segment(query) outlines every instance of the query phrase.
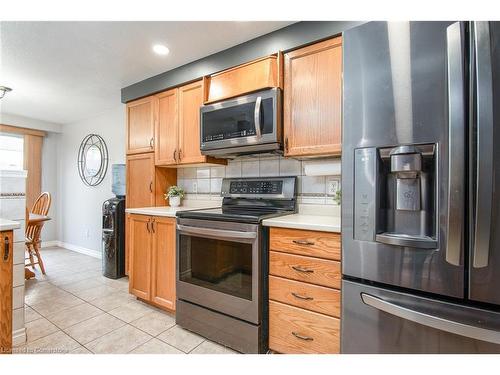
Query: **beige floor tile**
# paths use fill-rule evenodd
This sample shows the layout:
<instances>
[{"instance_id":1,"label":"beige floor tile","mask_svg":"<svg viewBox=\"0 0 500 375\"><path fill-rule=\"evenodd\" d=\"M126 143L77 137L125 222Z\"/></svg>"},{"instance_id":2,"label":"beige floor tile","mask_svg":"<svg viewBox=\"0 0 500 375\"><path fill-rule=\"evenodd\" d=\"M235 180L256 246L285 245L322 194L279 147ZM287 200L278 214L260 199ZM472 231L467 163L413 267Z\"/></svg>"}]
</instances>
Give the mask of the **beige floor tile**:
<instances>
[{"instance_id":1,"label":"beige floor tile","mask_svg":"<svg viewBox=\"0 0 500 375\"><path fill-rule=\"evenodd\" d=\"M25 306L25 323L27 323L33 321L42 317L42 316L30 307L26 305Z\"/></svg>"},{"instance_id":2,"label":"beige floor tile","mask_svg":"<svg viewBox=\"0 0 500 375\"><path fill-rule=\"evenodd\" d=\"M175 326L160 334L157 338L178 349L186 353L190 352L192 350L204 341L204 338L186 330L185 330L178 326Z\"/></svg>"},{"instance_id":3,"label":"beige floor tile","mask_svg":"<svg viewBox=\"0 0 500 375\"><path fill-rule=\"evenodd\" d=\"M53 323L60 328L64 329L81 322L89 319L98 315L104 314L104 312L96 307L91 305L87 303L85 303L66 309L54 314L47 316L47 319Z\"/></svg>"},{"instance_id":4,"label":"beige floor tile","mask_svg":"<svg viewBox=\"0 0 500 375\"><path fill-rule=\"evenodd\" d=\"M72 326L64 330L69 335L80 343L84 345L117 329L125 325L124 322L108 314L105 313Z\"/></svg>"},{"instance_id":5,"label":"beige floor tile","mask_svg":"<svg viewBox=\"0 0 500 375\"><path fill-rule=\"evenodd\" d=\"M150 340L153 337L129 325L126 325L85 345L87 349L88 349L94 353L101 354L123 354L127 353Z\"/></svg>"},{"instance_id":6,"label":"beige floor tile","mask_svg":"<svg viewBox=\"0 0 500 375\"><path fill-rule=\"evenodd\" d=\"M153 337L153 339L138 347L130 352L132 354L185 354L185 353L157 339Z\"/></svg>"},{"instance_id":7,"label":"beige floor tile","mask_svg":"<svg viewBox=\"0 0 500 375\"><path fill-rule=\"evenodd\" d=\"M37 354L66 354L79 347L81 345L73 339L62 331L58 331L56 332L44 337L30 343L26 347L28 355L29 353Z\"/></svg>"},{"instance_id":8,"label":"beige floor tile","mask_svg":"<svg viewBox=\"0 0 500 375\"><path fill-rule=\"evenodd\" d=\"M165 312L158 312L154 311L154 312L149 313L138 319L129 323L139 329L140 329L153 336L156 336L175 325L175 319L176 318Z\"/></svg>"},{"instance_id":9,"label":"beige floor tile","mask_svg":"<svg viewBox=\"0 0 500 375\"><path fill-rule=\"evenodd\" d=\"M59 330L58 327L53 324L45 318L42 318L26 323L27 342L32 342L38 339L53 333Z\"/></svg>"},{"instance_id":10,"label":"beige floor tile","mask_svg":"<svg viewBox=\"0 0 500 375\"><path fill-rule=\"evenodd\" d=\"M81 346L71 351L70 354L94 354L83 346Z\"/></svg>"},{"instance_id":11,"label":"beige floor tile","mask_svg":"<svg viewBox=\"0 0 500 375\"><path fill-rule=\"evenodd\" d=\"M207 340L202 343L191 351L190 354L237 354L237 352L216 343Z\"/></svg>"},{"instance_id":12,"label":"beige floor tile","mask_svg":"<svg viewBox=\"0 0 500 375\"><path fill-rule=\"evenodd\" d=\"M94 287L90 289L82 290L73 292L73 294L86 301L90 301L99 298L111 295L111 294L116 293L116 289L105 285L99 284L99 286Z\"/></svg>"},{"instance_id":13,"label":"beige floor tile","mask_svg":"<svg viewBox=\"0 0 500 375\"><path fill-rule=\"evenodd\" d=\"M69 292L72 293L81 291L94 288L102 285L101 284L101 283L97 281L90 279L85 279L83 280L68 284L64 284L60 286L60 288Z\"/></svg>"},{"instance_id":14,"label":"beige floor tile","mask_svg":"<svg viewBox=\"0 0 500 375\"><path fill-rule=\"evenodd\" d=\"M110 286L118 290L123 291L128 291L129 286L128 277L124 277L119 279L110 279L103 276L102 275L99 281L106 285Z\"/></svg>"},{"instance_id":15,"label":"beige floor tile","mask_svg":"<svg viewBox=\"0 0 500 375\"><path fill-rule=\"evenodd\" d=\"M109 311L121 306L125 305L135 300L135 297L125 292L118 292L111 294L104 297L97 298L88 302L93 305L105 311Z\"/></svg>"},{"instance_id":16,"label":"beige floor tile","mask_svg":"<svg viewBox=\"0 0 500 375\"><path fill-rule=\"evenodd\" d=\"M47 316L58 312L71 307L84 303L84 301L68 293L68 294L62 297L50 298L42 302L36 304L30 305L34 310L43 316Z\"/></svg>"},{"instance_id":17,"label":"beige floor tile","mask_svg":"<svg viewBox=\"0 0 500 375\"><path fill-rule=\"evenodd\" d=\"M132 321L136 320L149 313L153 310L143 303L141 303L136 301L132 301L124 305L109 311L109 315L110 314L128 323Z\"/></svg>"}]
</instances>

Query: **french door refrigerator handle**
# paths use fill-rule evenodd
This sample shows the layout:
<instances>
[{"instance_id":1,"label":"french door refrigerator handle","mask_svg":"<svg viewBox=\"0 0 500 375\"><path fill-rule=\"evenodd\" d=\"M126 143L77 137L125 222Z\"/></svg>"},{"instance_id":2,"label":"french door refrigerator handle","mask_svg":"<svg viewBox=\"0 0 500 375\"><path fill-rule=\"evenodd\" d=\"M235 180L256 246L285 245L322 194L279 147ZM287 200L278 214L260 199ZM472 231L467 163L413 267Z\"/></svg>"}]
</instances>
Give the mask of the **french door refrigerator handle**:
<instances>
[{"instance_id":1,"label":"french door refrigerator handle","mask_svg":"<svg viewBox=\"0 0 500 375\"><path fill-rule=\"evenodd\" d=\"M183 225L178 224L177 227L178 230L189 234L198 235L210 235L229 238L251 239L256 238L257 234L256 232L247 232L227 230L213 229L208 228L194 227Z\"/></svg>"},{"instance_id":2,"label":"french door refrigerator handle","mask_svg":"<svg viewBox=\"0 0 500 375\"><path fill-rule=\"evenodd\" d=\"M474 22L474 40L476 91L475 105L476 109L477 147L477 168L475 222L475 231L473 251L473 268L479 268L488 267L490 243L493 188L493 97L490 37L489 22Z\"/></svg>"},{"instance_id":3,"label":"french door refrigerator handle","mask_svg":"<svg viewBox=\"0 0 500 375\"><path fill-rule=\"evenodd\" d=\"M397 317L439 330L462 336L493 343L500 344L500 331L496 331L473 326L454 321L413 310L407 308L365 293L361 293L361 300L367 305Z\"/></svg>"},{"instance_id":4,"label":"french door refrigerator handle","mask_svg":"<svg viewBox=\"0 0 500 375\"><path fill-rule=\"evenodd\" d=\"M463 243L464 199L465 169L465 127L464 68L464 32L462 23L457 22L447 27L447 64L448 96L448 126L449 132L448 163L449 175L447 221L447 240L445 257L447 262L456 266L460 266Z\"/></svg>"}]
</instances>

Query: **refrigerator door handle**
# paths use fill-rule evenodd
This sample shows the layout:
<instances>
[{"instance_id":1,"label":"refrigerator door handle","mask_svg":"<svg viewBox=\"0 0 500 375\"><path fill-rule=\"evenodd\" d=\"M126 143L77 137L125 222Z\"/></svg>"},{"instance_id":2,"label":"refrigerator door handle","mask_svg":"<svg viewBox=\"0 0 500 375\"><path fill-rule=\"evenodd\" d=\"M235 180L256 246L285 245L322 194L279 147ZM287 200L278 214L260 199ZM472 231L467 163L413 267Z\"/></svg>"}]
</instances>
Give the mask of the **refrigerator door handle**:
<instances>
[{"instance_id":1,"label":"refrigerator door handle","mask_svg":"<svg viewBox=\"0 0 500 375\"><path fill-rule=\"evenodd\" d=\"M493 190L493 97L490 37L489 22L474 22L474 40L476 95L475 101L476 111L477 147L477 169L474 242L473 251L473 268L479 268L488 267L490 243Z\"/></svg>"},{"instance_id":2,"label":"refrigerator door handle","mask_svg":"<svg viewBox=\"0 0 500 375\"><path fill-rule=\"evenodd\" d=\"M445 258L447 262L458 267L461 262L464 214L465 154L465 131L464 64L464 31L462 22L457 22L447 27L446 33L447 41L447 69L448 91L448 127L449 131L448 144L448 168L449 172L448 181L447 238Z\"/></svg>"},{"instance_id":3,"label":"refrigerator door handle","mask_svg":"<svg viewBox=\"0 0 500 375\"><path fill-rule=\"evenodd\" d=\"M500 331L496 331L482 328L465 324L440 317L431 315L404 307L371 295L365 293L361 293L361 300L367 305L400 318L439 330L466 337L489 342L496 344L500 344Z\"/></svg>"}]
</instances>

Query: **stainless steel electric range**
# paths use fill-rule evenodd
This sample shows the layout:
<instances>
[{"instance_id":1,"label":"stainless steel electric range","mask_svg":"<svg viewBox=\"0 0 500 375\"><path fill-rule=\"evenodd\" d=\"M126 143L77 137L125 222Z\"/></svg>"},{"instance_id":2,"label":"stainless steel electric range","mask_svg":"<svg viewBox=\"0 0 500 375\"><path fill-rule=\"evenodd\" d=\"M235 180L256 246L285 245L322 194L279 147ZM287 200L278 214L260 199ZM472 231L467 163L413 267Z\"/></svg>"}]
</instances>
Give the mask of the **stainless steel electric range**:
<instances>
[{"instance_id":1,"label":"stainless steel electric range","mask_svg":"<svg viewBox=\"0 0 500 375\"><path fill-rule=\"evenodd\" d=\"M221 194L224 198L221 208L177 212L177 293L176 322L182 327L244 353L263 353L267 351L268 341L267 303L268 299L268 244L269 230L261 225L263 219L290 214L296 212L296 177L262 177L258 178L223 178Z\"/></svg>"}]
</instances>

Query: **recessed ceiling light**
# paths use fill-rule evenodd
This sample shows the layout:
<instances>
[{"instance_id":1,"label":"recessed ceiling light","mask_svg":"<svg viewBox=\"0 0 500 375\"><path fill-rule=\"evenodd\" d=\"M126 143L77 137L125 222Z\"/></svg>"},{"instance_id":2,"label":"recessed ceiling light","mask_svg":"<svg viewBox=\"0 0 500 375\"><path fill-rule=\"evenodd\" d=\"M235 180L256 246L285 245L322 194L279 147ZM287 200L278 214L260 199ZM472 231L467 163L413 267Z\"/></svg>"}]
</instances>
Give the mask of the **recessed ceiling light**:
<instances>
[{"instance_id":1,"label":"recessed ceiling light","mask_svg":"<svg viewBox=\"0 0 500 375\"><path fill-rule=\"evenodd\" d=\"M157 54L163 56L168 55L169 53L169 49L164 45L160 44L157 44L153 45L153 51Z\"/></svg>"}]
</instances>

